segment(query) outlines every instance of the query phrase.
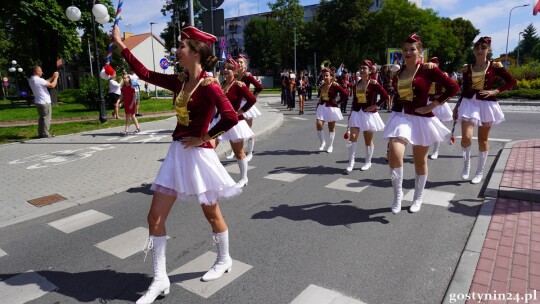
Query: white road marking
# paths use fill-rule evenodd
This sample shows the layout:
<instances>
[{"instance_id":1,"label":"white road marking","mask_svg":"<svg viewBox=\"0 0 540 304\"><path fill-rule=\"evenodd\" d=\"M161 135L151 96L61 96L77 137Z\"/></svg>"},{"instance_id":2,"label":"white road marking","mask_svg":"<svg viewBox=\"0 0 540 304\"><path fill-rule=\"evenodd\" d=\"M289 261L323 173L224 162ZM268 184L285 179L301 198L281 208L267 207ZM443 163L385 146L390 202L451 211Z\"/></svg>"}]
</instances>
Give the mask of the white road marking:
<instances>
[{"instance_id":1,"label":"white road marking","mask_svg":"<svg viewBox=\"0 0 540 304\"><path fill-rule=\"evenodd\" d=\"M336 291L331 290L324 288L311 284L298 296L289 304L366 304L366 303L344 295Z\"/></svg>"},{"instance_id":2,"label":"white road marking","mask_svg":"<svg viewBox=\"0 0 540 304\"><path fill-rule=\"evenodd\" d=\"M428 204L440 206L447 208L450 204L450 201L454 198L455 194L447 192L427 189L424 189L422 197L423 204ZM414 190L411 190L404 196L403 200L413 201L414 194Z\"/></svg>"},{"instance_id":3,"label":"white road marking","mask_svg":"<svg viewBox=\"0 0 540 304\"><path fill-rule=\"evenodd\" d=\"M63 232L68 234L75 231L85 228L112 218L111 216L102 213L94 210L89 210L49 223L47 224Z\"/></svg>"},{"instance_id":4,"label":"white road marking","mask_svg":"<svg viewBox=\"0 0 540 304\"><path fill-rule=\"evenodd\" d=\"M149 232L147 228L139 227L132 230L97 244L95 246L111 254L120 258L120 259L124 259L136 253L140 252L143 248L145 243L149 236Z\"/></svg>"},{"instance_id":5,"label":"white road marking","mask_svg":"<svg viewBox=\"0 0 540 304\"><path fill-rule=\"evenodd\" d=\"M334 189L348 191L359 193L366 189L370 184L356 180L341 178L340 178L335 181L325 186L325 188L329 188Z\"/></svg>"},{"instance_id":6,"label":"white road marking","mask_svg":"<svg viewBox=\"0 0 540 304\"><path fill-rule=\"evenodd\" d=\"M264 178L274 180L289 182L292 182L305 176L306 176L306 174L294 173L287 172L284 172L280 173L270 174L264 177Z\"/></svg>"},{"instance_id":7,"label":"white road marking","mask_svg":"<svg viewBox=\"0 0 540 304\"><path fill-rule=\"evenodd\" d=\"M22 273L3 281L0 281L0 293L2 303L18 304L18 303L22 304L39 298L51 291L59 288L35 272L31 270L27 272Z\"/></svg>"}]
</instances>

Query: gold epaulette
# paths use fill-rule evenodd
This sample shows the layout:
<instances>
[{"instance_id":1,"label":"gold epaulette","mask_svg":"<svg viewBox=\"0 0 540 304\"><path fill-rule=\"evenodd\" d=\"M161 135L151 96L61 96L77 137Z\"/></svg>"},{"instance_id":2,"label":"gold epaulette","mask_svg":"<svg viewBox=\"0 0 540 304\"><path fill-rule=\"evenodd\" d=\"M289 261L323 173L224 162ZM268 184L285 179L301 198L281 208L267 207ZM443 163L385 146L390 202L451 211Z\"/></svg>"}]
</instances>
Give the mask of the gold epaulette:
<instances>
[{"instance_id":1,"label":"gold epaulette","mask_svg":"<svg viewBox=\"0 0 540 304\"><path fill-rule=\"evenodd\" d=\"M253 75L249 72L245 72L244 75L248 77L249 77Z\"/></svg>"},{"instance_id":2,"label":"gold epaulette","mask_svg":"<svg viewBox=\"0 0 540 304\"><path fill-rule=\"evenodd\" d=\"M466 73L468 71L469 65L468 64L466 65L462 68L462 73Z\"/></svg>"},{"instance_id":3,"label":"gold epaulette","mask_svg":"<svg viewBox=\"0 0 540 304\"><path fill-rule=\"evenodd\" d=\"M332 82L332 84L330 85L334 86L338 86L340 85L336 82Z\"/></svg>"},{"instance_id":4,"label":"gold epaulette","mask_svg":"<svg viewBox=\"0 0 540 304\"><path fill-rule=\"evenodd\" d=\"M186 80L187 76L188 75L184 72L182 72L178 75L178 79L183 82Z\"/></svg>"},{"instance_id":5,"label":"gold epaulette","mask_svg":"<svg viewBox=\"0 0 540 304\"><path fill-rule=\"evenodd\" d=\"M202 86L206 86L214 82L219 85L219 82L217 78L209 77L207 78L205 78L201 83Z\"/></svg>"},{"instance_id":6,"label":"gold epaulette","mask_svg":"<svg viewBox=\"0 0 540 304\"><path fill-rule=\"evenodd\" d=\"M426 62L428 63L423 63L423 68L426 69L433 69L435 66L435 64L431 62Z\"/></svg>"},{"instance_id":7,"label":"gold epaulette","mask_svg":"<svg viewBox=\"0 0 540 304\"><path fill-rule=\"evenodd\" d=\"M237 85L240 87L246 86L245 85L245 83L241 81L238 81L237 79L236 84Z\"/></svg>"},{"instance_id":8,"label":"gold epaulette","mask_svg":"<svg viewBox=\"0 0 540 304\"><path fill-rule=\"evenodd\" d=\"M495 61L493 63L492 61L492 66L495 68L503 68L503 64L501 62Z\"/></svg>"},{"instance_id":9,"label":"gold epaulette","mask_svg":"<svg viewBox=\"0 0 540 304\"><path fill-rule=\"evenodd\" d=\"M373 79L370 79L369 82L371 84L377 84L378 83L377 80Z\"/></svg>"}]
</instances>

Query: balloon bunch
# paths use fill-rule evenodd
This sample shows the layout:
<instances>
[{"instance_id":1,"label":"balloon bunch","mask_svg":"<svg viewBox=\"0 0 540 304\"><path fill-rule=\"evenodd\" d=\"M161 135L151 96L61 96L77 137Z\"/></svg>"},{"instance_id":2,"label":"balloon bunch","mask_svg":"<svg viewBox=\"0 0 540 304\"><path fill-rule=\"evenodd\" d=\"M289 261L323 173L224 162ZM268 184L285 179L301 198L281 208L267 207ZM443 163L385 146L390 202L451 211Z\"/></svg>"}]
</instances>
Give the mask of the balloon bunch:
<instances>
[{"instance_id":1,"label":"balloon bunch","mask_svg":"<svg viewBox=\"0 0 540 304\"><path fill-rule=\"evenodd\" d=\"M104 70L105 74L109 77L111 77L116 73L114 69L110 64L113 51L114 47L114 44L111 38L111 41L108 47L108 53L106 59L106 66L105 64ZM113 25L113 29L119 22L123 4L123 0L119 0L118 3L115 20Z\"/></svg>"}]
</instances>

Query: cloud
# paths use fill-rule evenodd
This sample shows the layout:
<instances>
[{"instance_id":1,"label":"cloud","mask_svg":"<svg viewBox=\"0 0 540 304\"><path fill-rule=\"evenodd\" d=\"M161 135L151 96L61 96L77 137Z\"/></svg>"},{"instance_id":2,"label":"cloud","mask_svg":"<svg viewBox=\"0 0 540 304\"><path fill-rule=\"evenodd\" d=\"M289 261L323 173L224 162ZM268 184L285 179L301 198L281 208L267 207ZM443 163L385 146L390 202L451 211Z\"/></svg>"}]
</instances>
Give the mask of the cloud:
<instances>
[{"instance_id":1,"label":"cloud","mask_svg":"<svg viewBox=\"0 0 540 304\"><path fill-rule=\"evenodd\" d=\"M458 2L465 2L461 0L429 0L424 3L424 7L428 7L433 9L436 11L440 9L451 11L463 5L458 4L460 3Z\"/></svg>"}]
</instances>

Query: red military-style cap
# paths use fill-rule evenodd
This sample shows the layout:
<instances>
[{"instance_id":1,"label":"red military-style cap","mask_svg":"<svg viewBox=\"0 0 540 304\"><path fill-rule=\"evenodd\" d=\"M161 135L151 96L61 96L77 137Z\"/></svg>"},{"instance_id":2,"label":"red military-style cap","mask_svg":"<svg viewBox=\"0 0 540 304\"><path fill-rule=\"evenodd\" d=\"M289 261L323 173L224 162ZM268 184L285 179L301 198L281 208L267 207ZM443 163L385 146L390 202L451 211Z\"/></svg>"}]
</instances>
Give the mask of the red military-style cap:
<instances>
[{"instance_id":1,"label":"red military-style cap","mask_svg":"<svg viewBox=\"0 0 540 304\"><path fill-rule=\"evenodd\" d=\"M361 66L367 66L371 68L373 67L373 63L369 60L365 59L367 60L363 60L361 63Z\"/></svg>"},{"instance_id":2,"label":"red military-style cap","mask_svg":"<svg viewBox=\"0 0 540 304\"><path fill-rule=\"evenodd\" d=\"M334 71L332 69L328 68L324 68L321 70L321 74L328 72L331 76L334 76Z\"/></svg>"},{"instance_id":3,"label":"red military-style cap","mask_svg":"<svg viewBox=\"0 0 540 304\"><path fill-rule=\"evenodd\" d=\"M403 42L408 43L414 43L419 42L421 43L420 37L415 33L414 33L410 35L405 39L405 41Z\"/></svg>"},{"instance_id":4,"label":"red military-style cap","mask_svg":"<svg viewBox=\"0 0 540 304\"><path fill-rule=\"evenodd\" d=\"M228 59L227 59L225 63L233 66L235 71L236 70L237 70L239 66L237 62L234 59L230 58Z\"/></svg>"},{"instance_id":5,"label":"red military-style cap","mask_svg":"<svg viewBox=\"0 0 540 304\"><path fill-rule=\"evenodd\" d=\"M434 63L439 64L439 60L438 57L432 57L429 59L429 63L430 62Z\"/></svg>"},{"instance_id":6,"label":"red military-style cap","mask_svg":"<svg viewBox=\"0 0 540 304\"><path fill-rule=\"evenodd\" d=\"M236 58L236 60L237 60L241 58L246 59L244 60L249 60L247 56L243 54L239 54Z\"/></svg>"},{"instance_id":7,"label":"red military-style cap","mask_svg":"<svg viewBox=\"0 0 540 304\"><path fill-rule=\"evenodd\" d=\"M478 41L476 42L477 44L480 43L486 43L490 48L491 46L491 37L487 36L483 36L485 37L480 37Z\"/></svg>"},{"instance_id":8,"label":"red military-style cap","mask_svg":"<svg viewBox=\"0 0 540 304\"><path fill-rule=\"evenodd\" d=\"M217 41L217 40L216 36L210 34L202 31L192 26L187 26L181 30L181 40L186 39L191 39L195 40L200 41L210 46Z\"/></svg>"}]
</instances>

